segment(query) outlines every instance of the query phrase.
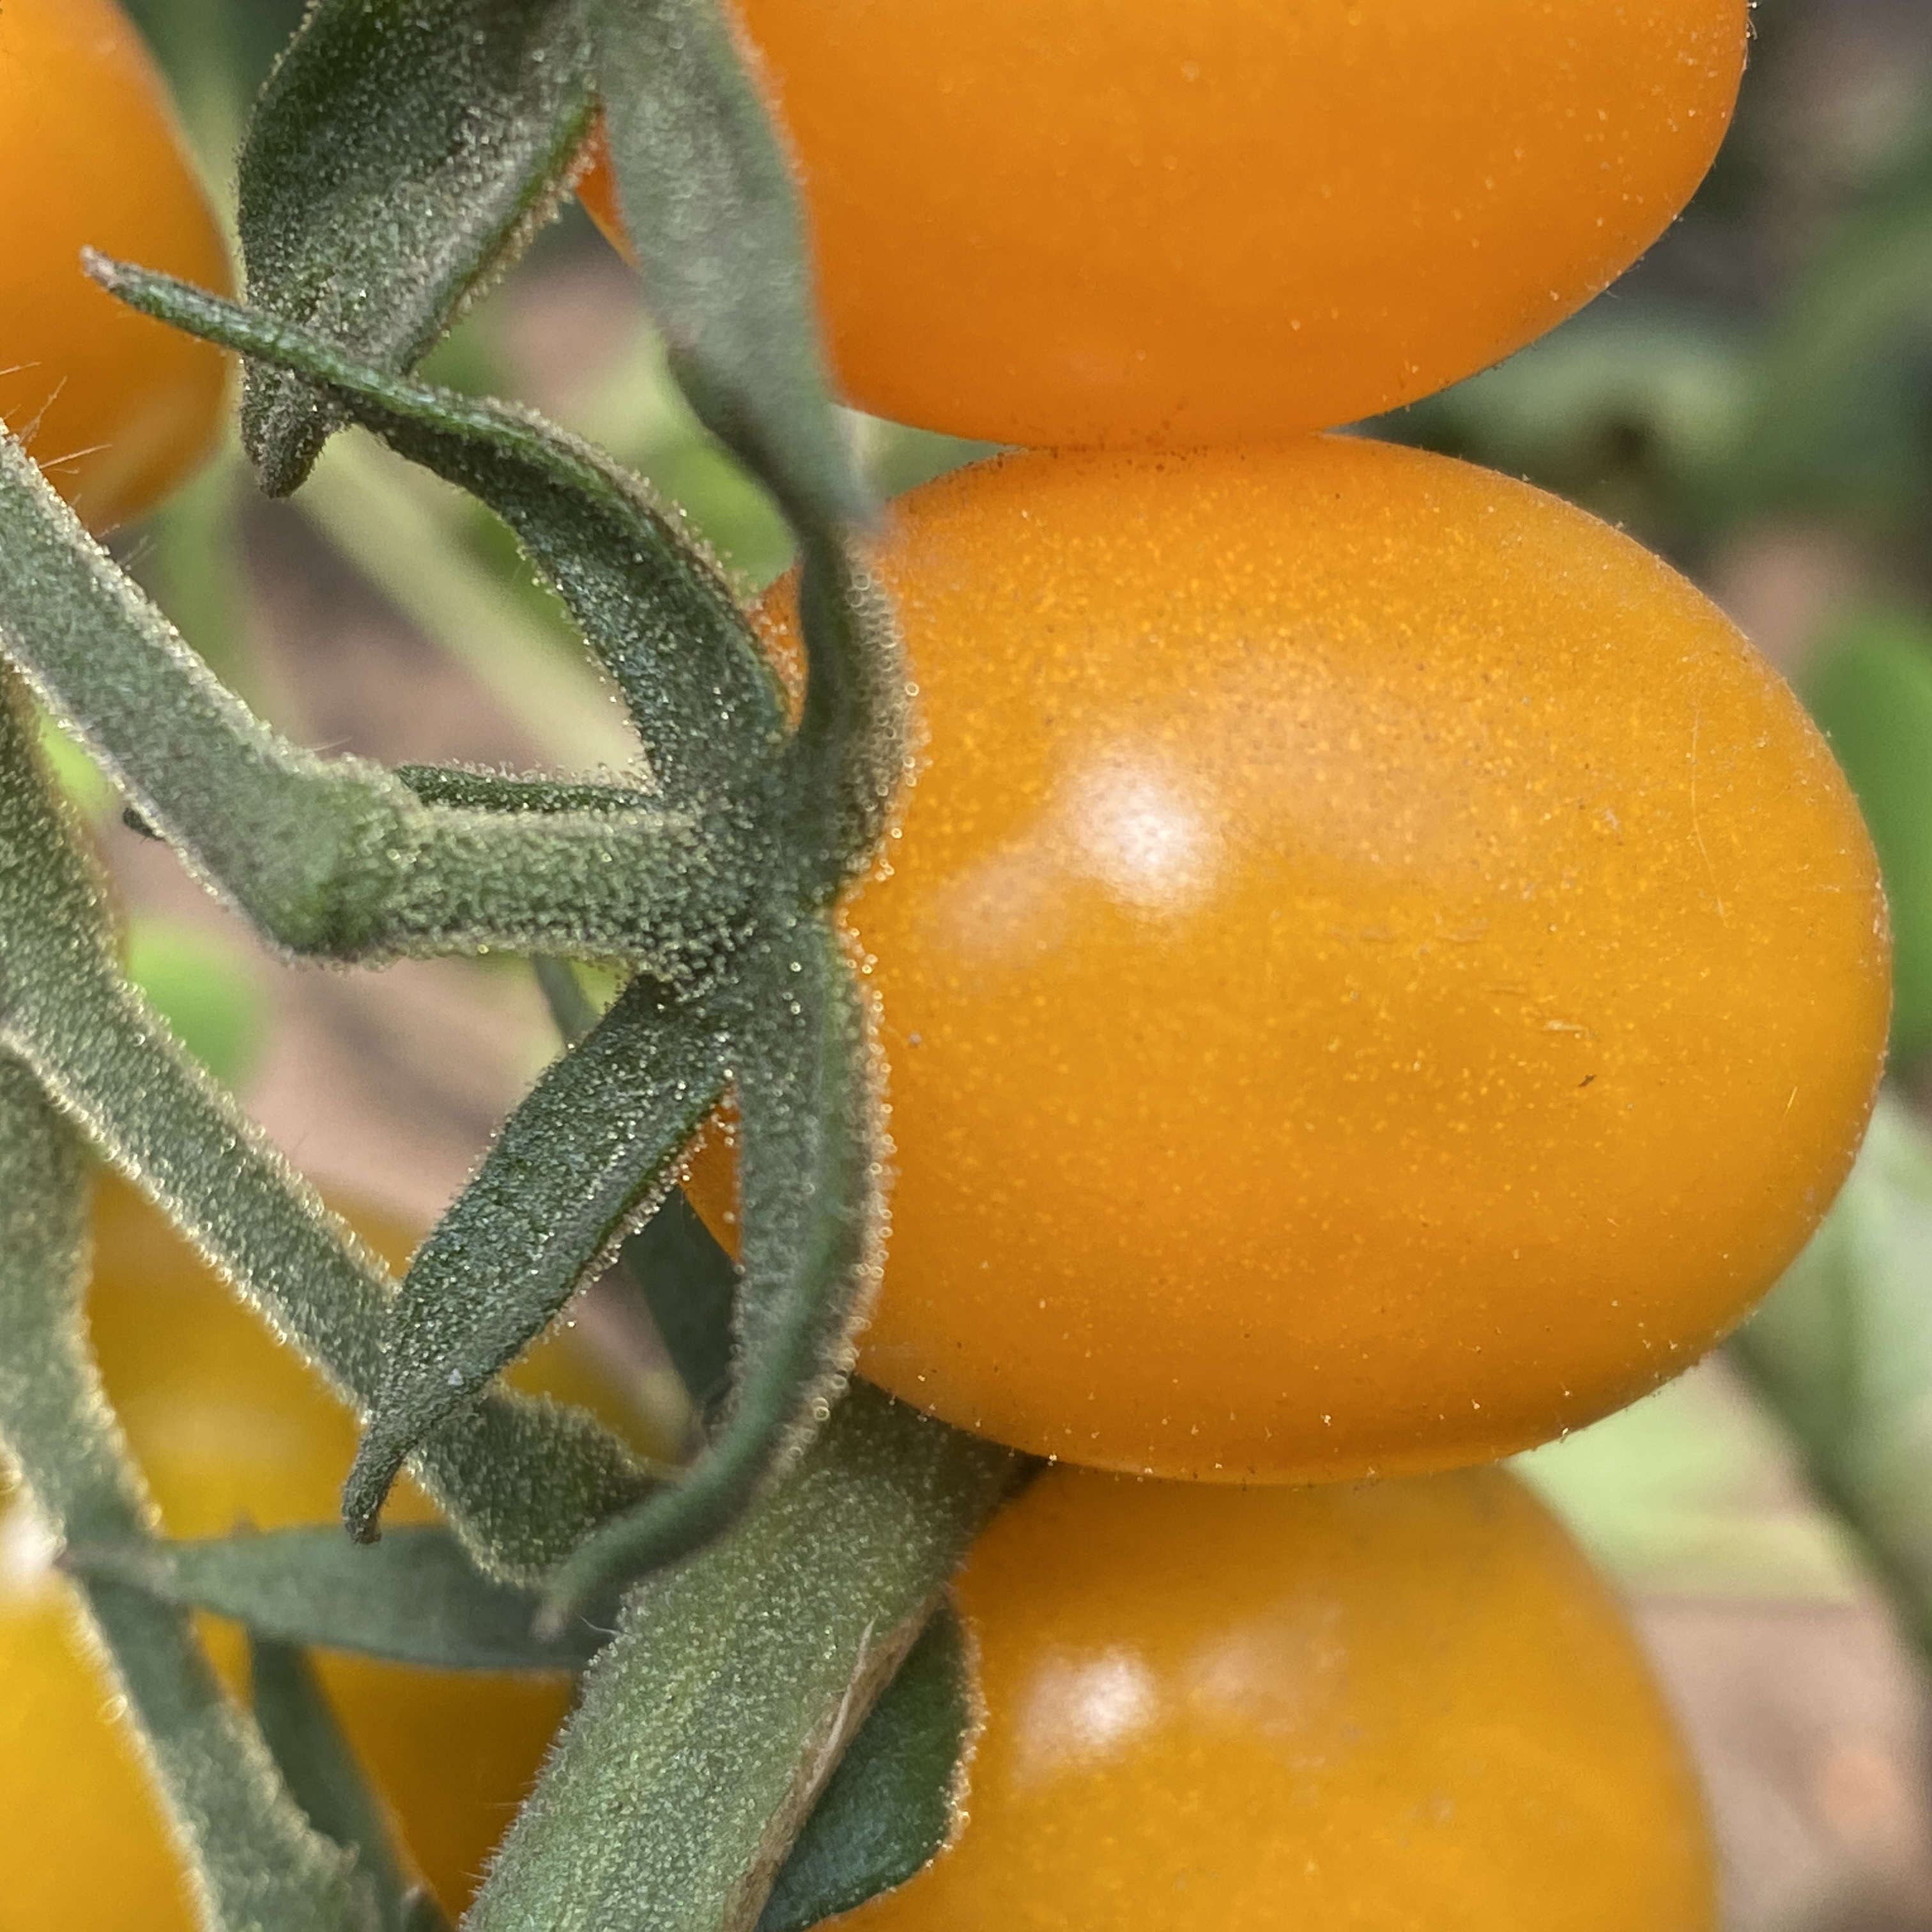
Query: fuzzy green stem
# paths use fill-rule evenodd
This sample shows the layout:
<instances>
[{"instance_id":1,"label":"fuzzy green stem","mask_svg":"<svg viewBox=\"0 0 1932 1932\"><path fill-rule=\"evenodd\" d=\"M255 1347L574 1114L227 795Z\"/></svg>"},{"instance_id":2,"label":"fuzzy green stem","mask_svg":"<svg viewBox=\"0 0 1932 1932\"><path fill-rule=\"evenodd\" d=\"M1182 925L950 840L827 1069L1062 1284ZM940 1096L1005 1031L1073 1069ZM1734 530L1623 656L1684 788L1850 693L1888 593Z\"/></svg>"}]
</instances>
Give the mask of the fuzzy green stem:
<instances>
[{"instance_id":1,"label":"fuzzy green stem","mask_svg":"<svg viewBox=\"0 0 1932 1932\"><path fill-rule=\"evenodd\" d=\"M877 854L909 770L911 739L909 692L900 638L885 599L854 554L836 536L802 525L797 580L800 626L806 654L807 684L800 723L785 752L785 780L796 834L800 890L808 902L828 901Z\"/></svg>"},{"instance_id":2,"label":"fuzzy green stem","mask_svg":"<svg viewBox=\"0 0 1932 1932\"><path fill-rule=\"evenodd\" d=\"M82 1586L88 1616L135 1715L170 1824L212 1926L221 1932L367 1932L370 1904L347 1858L309 1828L282 1785L258 1731L224 1694L194 1637L189 1614L122 1584L98 1580ZM0 1436L41 1514L57 1536L144 1540L154 1510L110 1410L83 1339L81 1314L88 1198L86 1164L78 1141L18 1060L0 1058Z\"/></svg>"},{"instance_id":3,"label":"fuzzy green stem","mask_svg":"<svg viewBox=\"0 0 1932 1932\"><path fill-rule=\"evenodd\" d=\"M614 1640L592 1664L578 1706L466 1922L468 1932L751 1932L786 1851L848 1742L920 1630L943 1583L1024 1466L1011 1453L934 1422L859 1384L799 1464L719 1542L632 1592Z\"/></svg>"},{"instance_id":4,"label":"fuzzy green stem","mask_svg":"<svg viewBox=\"0 0 1932 1932\"><path fill-rule=\"evenodd\" d=\"M645 962L668 977L710 950L724 923L704 908L710 873L689 816L662 809L506 814L427 805L397 778L361 760L318 759L283 742L214 679L142 593L87 535L11 437L0 439L0 644L52 709L86 740L154 828L170 840L201 877L227 892L269 938L293 952L346 960L481 950L556 950Z\"/></svg>"},{"instance_id":5,"label":"fuzzy green stem","mask_svg":"<svg viewBox=\"0 0 1932 1932\"><path fill-rule=\"evenodd\" d=\"M742 1006L731 1039L740 1124L743 1250L734 1313L734 1374L713 1438L676 1480L596 1529L547 1582L547 1618L558 1621L612 1581L671 1563L725 1531L809 1436L837 1395L850 1361L850 1337L877 1284L881 1231L878 1210L878 1123L862 996L848 960L821 917L773 920L743 962Z\"/></svg>"},{"instance_id":6,"label":"fuzzy green stem","mask_svg":"<svg viewBox=\"0 0 1932 1932\"><path fill-rule=\"evenodd\" d=\"M182 1054L116 966L102 902L34 758L26 706L14 680L0 674L0 1046L22 1059L102 1153L160 1204L208 1258L359 1409L366 1412L381 1383L386 1317L394 1286L383 1267L286 1166L229 1094ZM436 1432L415 1466L488 1566L527 1578L548 1568L602 1516L647 1492L650 1475L623 1447L581 1412L494 1394Z\"/></svg>"}]
</instances>

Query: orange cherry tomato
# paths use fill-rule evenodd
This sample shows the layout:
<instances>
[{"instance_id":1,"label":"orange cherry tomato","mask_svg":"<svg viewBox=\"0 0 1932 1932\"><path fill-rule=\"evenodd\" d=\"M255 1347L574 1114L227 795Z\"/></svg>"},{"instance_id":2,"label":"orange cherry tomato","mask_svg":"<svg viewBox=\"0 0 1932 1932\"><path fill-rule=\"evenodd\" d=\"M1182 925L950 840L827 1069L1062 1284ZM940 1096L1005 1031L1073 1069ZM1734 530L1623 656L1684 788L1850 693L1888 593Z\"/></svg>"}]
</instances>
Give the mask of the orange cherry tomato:
<instances>
[{"instance_id":1,"label":"orange cherry tomato","mask_svg":"<svg viewBox=\"0 0 1932 1932\"><path fill-rule=\"evenodd\" d=\"M1473 0L1174 1L1124 6L1091 1L737 0L737 13L797 158L832 362L846 394L863 409L932 428L1016 443L1146 445L1252 442L1354 419L1415 399L1493 362L1555 325L1619 274L1663 231L1703 176L1727 126L1745 54L1748 0ZM617 226L608 177L594 171L580 193L608 230Z\"/></svg>"},{"instance_id":2,"label":"orange cherry tomato","mask_svg":"<svg viewBox=\"0 0 1932 1932\"><path fill-rule=\"evenodd\" d=\"M964 470L899 500L876 566L902 616L928 742L885 870L846 907L880 998L896 1169L883 1288L858 1361L861 1372L945 1419L1045 1455L1173 1477L1296 1480L1431 1470L1504 1454L1606 1414L1685 1367L1738 1320L1806 1240L1846 1173L1872 1102L1887 1029L1889 940L1871 846L1831 754L1780 680L1697 591L1625 537L1569 506L1494 473L1408 449L1334 436L1252 453L1028 454ZM728 1240L732 1156L718 1138L694 1161L692 1198ZM777 650L790 647L777 596L766 610Z\"/></svg>"},{"instance_id":3,"label":"orange cherry tomato","mask_svg":"<svg viewBox=\"0 0 1932 1932\"><path fill-rule=\"evenodd\" d=\"M198 1536L335 1518L338 1486L355 1445L355 1424L302 1364L217 1283L170 1228L118 1182L104 1185L96 1224L96 1280L88 1301L91 1325L109 1393L157 1497L170 1534ZM108 1683L77 1640L70 1603L24 1509L16 1504L0 1520L0 1924L76 1927L81 1932L190 1932L196 1921L131 1735L112 1720ZM533 1775L572 1695L564 1676L435 1672L353 1655L317 1655L317 1665L348 1736L396 1814L413 1860L452 1915L462 1909ZM562 1330L520 1365L517 1379L598 1408L614 1421L632 1419ZM246 1674L239 1633L204 1619L218 1664L238 1688ZM358 1218L364 1234L399 1262L413 1244L393 1228ZM392 1520L426 1520L433 1514L419 1492L406 1489L392 1505Z\"/></svg>"},{"instance_id":4,"label":"orange cherry tomato","mask_svg":"<svg viewBox=\"0 0 1932 1932\"><path fill-rule=\"evenodd\" d=\"M134 28L112 0L7 0L0 8L0 173L12 183L0 263L0 414L89 526L100 530L142 513L208 454L218 429L227 378L220 352L128 309L83 274L79 254L87 245L222 290L230 283L226 246L183 146L164 82Z\"/></svg>"},{"instance_id":5,"label":"orange cherry tomato","mask_svg":"<svg viewBox=\"0 0 1932 1932\"><path fill-rule=\"evenodd\" d=\"M1716 1924L1712 1863L1694 1779L1618 1606L1554 1522L1513 1478L1486 1470L1370 1486L1219 1492L1067 1471L1051 1472L998 1519L970 1556L958 1593L977 1644L985 1714L956 1843L904 1886L835 1922L852 1932L1208 1932L1299 1925L1360 1931L1706 1932Z\"/></svg>"}]
</instances>

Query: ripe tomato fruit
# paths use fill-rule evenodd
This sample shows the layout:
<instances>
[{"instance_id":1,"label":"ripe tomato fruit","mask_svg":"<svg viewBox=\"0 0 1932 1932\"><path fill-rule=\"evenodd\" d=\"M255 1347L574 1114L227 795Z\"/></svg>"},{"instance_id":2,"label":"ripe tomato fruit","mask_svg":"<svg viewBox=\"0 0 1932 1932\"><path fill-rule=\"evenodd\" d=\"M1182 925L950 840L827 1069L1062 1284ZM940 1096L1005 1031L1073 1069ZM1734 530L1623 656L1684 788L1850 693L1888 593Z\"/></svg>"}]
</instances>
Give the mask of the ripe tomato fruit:
<instances>
[{"instance_id":1,"label":"ripe tomato fruit","mask_svg":"<svg viewBox=\"0 0 1932 1932\"><path fill-rule=\"evenodd\" d=\"M1493 1469L1361 1487L1217 1491L1062 1470L1048 1473L996 1520L971 1556L958 1589L977 1646L985 1714L956 1842L904 1886L837 1921L842 1932L1196 1932L1296 1924L1370 1932L1487 1932L1505 1926L1581 1932L1704 1932L1715 1924L1713 1867L1694 1778L1617 1604L1552 1520L1513 1478Z\"/></svg>"},{"instance_id":2,"label":"ripe tomato fruit","mask_svg":"<svg viewBox=\"0 0 1932 1932\"><path fill-rule=\"evenodd\" d=\"M132 25L112 0L8 0L0 8L0 174L23 187L10 199L0 272L0 414L89 526L100 530L142 512L190 472L210 450L217 430L227 379L220 351L134 312L94 285L81 271L79 253L86 245L220 290L230 284L226 247L182 142L162 80Z\"/></svg>"},{"instance_id":3,"label":"ripe tomato fruit","mask_svg":"<svg viewBox=\"0 0 1932 1932\"><path fill-rule=\"evenodd\" d=\"M338 1483L355 1448L355 1425L302 1364L232 1300L160 1220L117 1183L103 1187L89 1318L110 1394L175 1536L225 1534L244 1519L259 1527L334 1519ZM108 1683L77 1642L70 1602L19 1504L0 1520L0 1751L8 1767L0 1815L5 1924L75 1926L89 1932L188 1932L196 1922L130 1735L110 1718ZM416 1863L453 1915L461 1909L533 1775L572 1695L563 1676L432 1672L359 1657L320 1655L316 1662L346 1731L394 1810ZM565 1334L539 1348L522 1378L622 1418ZM233 1684L246 1676L238 1633L208 1624L218 1662ZM365 1220L362 1232L398 1260L411 1242ZM398 1521L428 1520L428 1504L415 1491L398 1494Z\"/></svg>"},{"instance_id":4,"label":"ripe tomato fruit","mask_svg":"<svg viewBox=\"0 0 1932 1932\"><path fill-rule=\"evenodd\" d=\"M1507 1454L1616 1408L1685 1366L1735 1322L1799 1249L1846 1174L1870 1106L1887 1028L1888 940L1870 843L1829 751L1782 682L1693 587L1618 532L1522 484L1423 452L1335 436L1252 453L1028 454L966 470L900 500L876 566L902 616L928 742L886 868L846 906L880 998L896 1168L884 1284L860 1371L945 1419L1045 1455L1173 1477L1300 1480L1426 1471ZM693 1201L729 1240L730 1154L718 1139L693 1164ZM782 596L766 612L784 651Z\"/></svg>"},{"instance_id":5,"label":"ripe tomato fruit","mask_svg":"<svg viewBox=\"0 0 1932 1932\"><path fill-rule=\"evenodd\" d=\"M737 0L737 12L794 150L808 215L830 357L845 393L863 409L929 428L1006 442L1062 446L1247 442L1354 419L1422 396L1501 357L1553 326L1620 273L1664 230L1704 175L1727 126L1744 57L1748 0L1490 0L1448 7L1438 0L1192 0L1124 6L1091 0L991 0L955 8L929 0ZM594 170L580 193L609 229L616 226L608 176Z\"/></svg>"}]
</instances>

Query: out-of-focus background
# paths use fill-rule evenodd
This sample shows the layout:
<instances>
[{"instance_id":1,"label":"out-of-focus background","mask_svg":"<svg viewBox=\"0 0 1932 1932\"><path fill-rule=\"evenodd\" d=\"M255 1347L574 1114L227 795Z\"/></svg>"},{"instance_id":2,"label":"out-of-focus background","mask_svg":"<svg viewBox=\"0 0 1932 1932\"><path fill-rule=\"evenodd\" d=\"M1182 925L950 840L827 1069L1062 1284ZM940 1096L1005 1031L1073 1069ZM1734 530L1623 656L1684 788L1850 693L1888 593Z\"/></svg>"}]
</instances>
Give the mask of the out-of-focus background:
<instances>
[{"instance_id":1,"label":"out-of-focus background","mask_svg":"<svg viewBox=\"0 0 1932 1932\"><path fill-rule=\"evenodd\" d=\"M1703 192L1640 266L1571 322L1496 369L1374 428L1536 480L1629 528L1703 584L1791 679L1829 731L1868 808L1892 891L1899 957L1892 1080L1911 1108L1932 1106L1932 0L1761 0L1740 118ZM1631 1599L1698 1750L1726 1858L1730 1932L1932 1932L1932 1805L1926 1669L1846 1532L1810 1493L1789 1443L1728 1362L1714 1360L1622 1416L1524 1461ZM262 500L231 455L120 548L193 642L260 709L302 742L384 759L583 766L624 755L618 716L501 532L477 506L355 436L340 437L292 503ZM194 1047L230 1078L289 1154L322 1184L427 1223L456 1190L491 1130L555 1046L540 1000L520 964L439 961L355 976L274 963L155 846L120 826L100 781L70 754L70 783L90 802L125 901L134 969ZM750 587L782 567L786 542L770 509L701 436L669 388L629 276L572 206L433 359L437 380L520 398L612 448L680 505ZM299 0L135 0L218 192L225 193L246 101L300 14ZM974 452L940 439L856 424L882 488L902 488ZM1932 1236L1904 1256L1932 1297Z\"/></svg>"}]
</instances>

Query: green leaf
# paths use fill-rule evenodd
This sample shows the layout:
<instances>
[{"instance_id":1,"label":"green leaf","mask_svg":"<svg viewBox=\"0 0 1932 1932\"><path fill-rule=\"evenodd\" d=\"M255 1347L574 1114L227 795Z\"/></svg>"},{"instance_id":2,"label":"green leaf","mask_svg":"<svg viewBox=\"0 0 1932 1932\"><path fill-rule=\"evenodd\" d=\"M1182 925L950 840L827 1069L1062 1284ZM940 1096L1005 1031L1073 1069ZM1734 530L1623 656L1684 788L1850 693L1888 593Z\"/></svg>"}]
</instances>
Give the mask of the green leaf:
<instances>
[{"instance_id":1,"label":"green leaf","mask_svg":"<svg viewBox=\"0 0 1932 1932\"><path fill-rule=\"evenodd\" d=\"M944 1582L1023 1466L1021 1458L899 1406L876 1390L856 1384L805 1457L722 1539L632 1593L614 1639L590 1666L579 1703L466 1922L475 1932L752 1932L785 1853L848 1742L924 1624Z\"/></svg>"},{"instance_id":2,"label":"green leaf","mask_svg":"<svg viewBox=\"0 0 1932 1932\"><path fill-rule=\"evenodd\" d=\"M833 410L818 344L801 207L789 166L721 10L710 0L590 0L596 75L617 196L652 314L663 335L672 371L702 421L771 488L794 523L828 530L870 516L871 505Z\"/></svg>"},{"instance_id":3,"label":"green leaf","mask_svg":"<svg viewBox=\"0 0 1932 1932\"><path fill-rule=\"evenodd\" d=\"M760 794L760 782L784 735L784 710L776 677L724 578L637 482L600 452L529 414L383 375L344 356L328 343L166 277L88 255L88 269L103 285L139 310L247 354L301 373L400 454L477 496L510 526L536 571L550 584L632 711L662 797L688 808L709 798L734 821ZM769 843L769 826L758 818L741 828L755 851ZM730 821L713 826L712 849L719 850Z\"/></svg>"},{"instance_id":4,"label":"green leaf","mask_svg":"<svg viewBox=\"0 0 1932 1932\"><path fill-rule=\"evenodd\" d=\"M124 1582L164 1601L233 1618L262 1637L318 1648L351 1651L436 1669L508 1671L580 1670L608 1634L595 1620L578 1619L554 1640L538 1640L532 1630L538 1602L532 1594L490 1579L478 1569L452 1532L435 1526L398 1526L374 1546L353 1545L334 1526L314 1524L196 1541L77 1541L63 1555L63 1567L80 1576Z\"/></svg>"},{"instance_id":5,"label":"green leaf","mask_svg":"<svg viewBox=\"0 0 1932 1932\"><path fill-rule=\"evenodd\" d=\"M405 371L425 353L466 300L512 259L556 201L592 112L583 11L577 0L320 0L273 73L258 104L240 160L238 219L250 299L267 310L341 344L356 356L390 370ZM260 366L250 370L244 398L243 439L268 493L284 495L299 485L335 421L296 374Z\"/></svg>"},{"instance_id":6,"label":"green leaf","mask_svg":"<svg viewBox=\"0 0 1932 1932\"><path fill-rule=\"evenodd\" d=\"M367 1901L344 1858L310 1832L283 1788L259 1734L224 1696L194 1637L188 1614L118 1583L97 1580L82 1592L87 1618L148 1745L147 1757L183 1855L205 1899L210 1932L365 1932ZM87 1166L77 1138L19 1061L0 1056L0 1441L55 1534L136 1540L145 1536L153 1509L112 1414L85 1338L81 1310L89 1202ZM13 955L0 946L0 976L12 969Z\"/></svg>"},{"instance_id":7,"label":"green leaf","mask_svg":"<svg viewBox=\"0 0 1932 1932\"><path fill-rule=\"evenodd\" d=\"M1713 1358L1607 1418L1510 1460L1509 1466L1550 1504L1596 1567L1626 1593L1847 1605L1861 1593L1860 1565L1850 1535L1797 1488L1768 1484L1767 1476L1790 1460L1779 1423L1742 1386L1726 1363Z\"/></svg>"},{"instance_id":8,"label":"green leaf","mask_svg":"<svg viewBox=\"0 0 1932 1932\"><path fill-rule=\"evenodd\" d=\"M662 1196L676 1160L722 1095L726 1076L724 1036L702 1002L681 1002L640 974L580 1043L566 1051L508 1118L476 1174L417 1251L391 1310L382 1378L344 1492L344 1518L352 1534L366 1541L374 1535L376 1514L406 1456L448 1417L464 1407L544 1328L576 1290L614 1251L626 1226Z\"/></svg>"},{"instance_id":9,"label":"green leaf","mask_svg":"<svg viewBox=\"0 0 1932 1932\"><path fill-rule=\"evenodd\" d=\"M822 919L779 920L743 958L740 1031L730 1043L736 1068L742 1231L734 1374L716 1435L697 1461L670 1484L592 1532L545 1583L548 1615L569 1610L606 1583L676 1561L725 1529L823 1418L851 1360L850 1336L877 1282L880 1215L878 1118L862 997L839 940Z\"/></svg>"},{"instance_id":10,"label":"green leaf","mask_svg":"<svg viewBox=\"0 0 1932 1932\"><path fill-rule=\"evenodd\" d=\"M1802 694L1827 735L1858 800L1878 854L1892 914L1894 948L1893 1050L1910 1057L1932 1047L1932 626L1914 614L1873 610L1848 614L1833 625L1804 675Z\"/></svg>"},{"instance_id":11,"label":"green leaf","mask_svg":"<svg viewBox=\"0 0 1932 1932\"><path fill-rule=\"evenodd\" d=\"M1814 1484L1856 1534L1891 1591L1904 1622L1928 1659L1932 1658L1932 1139L1900 1100L1883 1094L1853 1174L1816 1236L1730 1346L1732 1354L1796 1438Z\"/></svg>"},{"instance_id":12,"label":"green leaf","mask_svg":"<svg viewBox=\"0 0 1932 1932\"><path fill-rule=\"evenodd\" d=\"M251 1698L256 1719L292 1797L316 1830L352 1856L371 1890L380 1932L405 1932L404 1902L408 1890L381 1811L310 1663L299 1646L256 1636L250 1645Z\"/></svg>"},{"instance_id":13,"label":"green leaf","mask_svg":"<svg viewBox=\"0 0 1932 1932\"><path fill-rule=\"evenodd\" d=\"M34 764L25 698L11 676L0 676L0 1046L26 1062L105 1157L131 1177L221 1273L352 1402L372 1401L380 1380L384 1315L392 1288L388 1272L279 1156L230 1096L188 1060L116 969L99 886L68 836L46 780ZM592 1524L648 1490L652 1478L622 1444L581 1411L493 1392L427 1443L415 1467L483 1562L500 1573L531 1578L555 1562Z\"/></svg>"},{"instance_id":14,"label":"green leaf","mask_svg":"<svg viewBox=\"0 0 1932 1932\"><path fill-rule=\"evenodd\" d=\"M942 1602L856 1735L794 1844L757 1922L757 1932L801 1932L906 1881L944 1847L956 1827L964 1793L964 1755L977 1718L964 1633L950 1597Z\"/></svg>"}]
</instances>

